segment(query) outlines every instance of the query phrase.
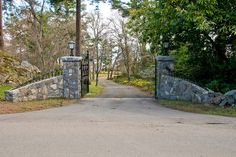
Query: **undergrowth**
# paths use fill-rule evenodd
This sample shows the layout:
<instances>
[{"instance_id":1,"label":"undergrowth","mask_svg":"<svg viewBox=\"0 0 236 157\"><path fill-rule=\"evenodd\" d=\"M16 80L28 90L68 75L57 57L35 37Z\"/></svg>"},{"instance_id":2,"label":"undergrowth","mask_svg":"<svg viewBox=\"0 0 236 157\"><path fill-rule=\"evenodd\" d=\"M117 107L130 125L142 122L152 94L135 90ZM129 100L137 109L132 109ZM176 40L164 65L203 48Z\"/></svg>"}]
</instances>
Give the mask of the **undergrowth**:
<instances>
[{"instance_id":1,"label":"undergrowth","mask_svg":"<svg viewBox=\"0 0 236 157\"><path fill-rule=\"evenodd\" d=\"M127 76L123 75L119 75L114 78L114 81L121 84L129 85L139 87L143 90L148 92L152 94L154 94L155 88L155 81L150 79L145 79L135 76L131 76L131 80L129 82Z\"/></svg>"}]
</instances>

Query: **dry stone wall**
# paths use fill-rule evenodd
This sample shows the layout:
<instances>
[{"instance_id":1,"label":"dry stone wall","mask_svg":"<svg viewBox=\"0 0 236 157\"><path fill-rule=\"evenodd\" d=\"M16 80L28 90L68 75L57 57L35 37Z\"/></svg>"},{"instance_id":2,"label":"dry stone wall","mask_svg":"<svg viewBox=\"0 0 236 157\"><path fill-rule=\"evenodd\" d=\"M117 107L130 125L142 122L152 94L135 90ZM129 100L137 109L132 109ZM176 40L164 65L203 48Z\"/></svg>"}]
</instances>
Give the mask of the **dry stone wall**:
<instances>
[{"instance_id":1,"label":"dry stone wall","mask_svg":"<svg viewBox=\"0 0 236 157\"><path fill-rule=\"evenodd\" d=\"M7 91L5 91L5 98L7 101L11 101L16 102L22 101L37 100L51 98L62 97L63 95L63 76L59 76L51 78L50 78L24 86L20 88Z\"/></svg>"},{"instance_id":2,"label":"dry stone wall","mask_svg":"<svg viewBox=\"0 0 236 157\"><path fill-rule=\"evenodd\" d=\"M160 98L176 100L182 100L195 102L200 103L209 103L209 102L211 98L211 93L207 90L196 85L188 81L184 80L180 78L175 77L166 75L162 75L161 78L162 81L160 83Z\"/></svg>"},{"instance_id":3,"label":"dry stone wall","mask_svg":"<svg viewBox=\"0 0 236 157\"><path fill-rule=\"evenodd\" d=\"M5 91L5 98L7 101L11 101L15 102L22 101L37 100L51 98L61 97L73 99L77 99L81 97L81 63L82 57L70 56L65 56L60 59L63 61L63 75L61 76L51 78L47 79L27 85L19 88L7 91Z\"/></svg>"},{"instance_id":4,"label":"dry stone wall","mask_svg":"<svg viewBox=\"0 0 236 157\"><path fill-rule=\"evenodd\" d=\"M215 95L214 91L210 91L200 87L195 84L190 82L183 79L172 76L171 77L171 73L174 69L174 64L175 60L173 57L167 56L158 56L156 59L156 96L154 96L158 99L162 99L181 100L190 101L200 103L210 103Z\"/></svg>"}]
</instances>

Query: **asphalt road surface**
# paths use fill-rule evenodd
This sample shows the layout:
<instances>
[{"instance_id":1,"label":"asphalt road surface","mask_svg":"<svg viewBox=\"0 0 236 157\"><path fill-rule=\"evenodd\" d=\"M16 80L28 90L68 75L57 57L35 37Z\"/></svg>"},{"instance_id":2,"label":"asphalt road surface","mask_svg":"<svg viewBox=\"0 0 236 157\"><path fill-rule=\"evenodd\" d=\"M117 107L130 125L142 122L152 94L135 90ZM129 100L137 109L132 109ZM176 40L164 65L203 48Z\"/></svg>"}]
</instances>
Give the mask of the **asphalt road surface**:
<instances>
[{"instance_id":1,"label":"asphalt road surface","mask_svg":"<svg viewBox=\"0 0 236 157\"><path fill-rule=\"evenodd\" d=\"M104 93L100 96L96 98L87 98L81 99L80 103L64 107L32 112L4 115L0 115L0 157L236 157L236 118L232 118L219 116L213 116L189 113L169 109L161 106L152 98L146 95L134 87L119 85L112 82L103 80L102 82L106 87Z\"/></svg>"}]
</instances>

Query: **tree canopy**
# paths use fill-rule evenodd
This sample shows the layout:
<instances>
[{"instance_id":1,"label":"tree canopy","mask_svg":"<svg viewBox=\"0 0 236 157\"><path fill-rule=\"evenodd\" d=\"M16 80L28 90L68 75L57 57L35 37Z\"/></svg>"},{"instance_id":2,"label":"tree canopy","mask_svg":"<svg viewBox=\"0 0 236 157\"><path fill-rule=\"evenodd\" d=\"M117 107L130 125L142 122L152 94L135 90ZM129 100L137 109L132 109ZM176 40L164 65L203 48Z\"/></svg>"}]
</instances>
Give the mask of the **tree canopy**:
<instances>
[{"instance_id":1,"label":"tree canopy","mask_svg":"<svg viewBox=\"0 0 236 157\"><path fill-rule=\"evenodd\" d=\"M163 55L168 55L168 54L177 56L177 66L176 73L202 83L207 83L211 86L219 86L223 83L229 84L235 82L236 72L235 74L236 64L235 56L236 46L236 1L234 0L183 0L170 0L166 1L162 0L153 1L147 0L132 0L122 7L129 11L129 26L133 33L137 33L140 40L150 44L152 54L153 53ZM169 46L168 51L163 51L163 42L168 42Z\"/></svg>"},{"instance_id":2,"label":"tree canopy","mask_svg":"<svg viewBox=\"0 0 236 157\"><path fill-rule=\"evenodd\" d=\"M92 3L109 2L113 8L122 13L123 19L117 22L119 18L115 17L112 19L102 21L107 24L104 29L107 34L97 40L93 40L88 28L91 23L88 19L82 17L82 25L81 46L83 50L87 49L96 50L96 53L103 54L99 51L108 51L104 53L111 63L106 63L113 71L116 65L112 65L112 57L118 56L115 61L123 71L127 73L129 77L134 74L146 75L153 74L154 56L159 55L172 55L176 57L176 63L175 74L180 77L188 78L214 90L224 92L231 89L236 88L236 0L137 0L87 0ZM18 8L18 15L12 16L6 30L12 36L12 47L15 47L15 51L27 52L27 56L33 61L40 55L42 65L49 64L53 58L50 61L48 56L53 52L58 56L67 52L65 47L67 40L75 38L75 22L76 0L45 0L44 2L51 6L49 9L44 9L41 1L33 0L24 0L26 6ZM97 45L97 48L92 48L88 46L92 44ZM109 51L116 51L118 55L114 55ZM149 74L140 74L145 71L149 71ZM60 35L65 40L60 40ZM82 16L86 16L84 11ZM98 11L102 13L103 9ZM102 61L98 60L102 64Z\"/></svg>"}]
</instances>

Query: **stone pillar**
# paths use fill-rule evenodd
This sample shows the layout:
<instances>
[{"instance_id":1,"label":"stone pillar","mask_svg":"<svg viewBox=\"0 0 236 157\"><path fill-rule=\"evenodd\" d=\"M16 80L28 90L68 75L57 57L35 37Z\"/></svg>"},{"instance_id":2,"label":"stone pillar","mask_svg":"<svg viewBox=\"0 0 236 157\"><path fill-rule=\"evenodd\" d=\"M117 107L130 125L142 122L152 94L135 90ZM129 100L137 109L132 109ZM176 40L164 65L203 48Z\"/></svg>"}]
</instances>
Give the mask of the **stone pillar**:
<instances>
[{"instance_id":1,"label":"stone pillar","mask_svg":"<svg viewBox=\"0 0 236 157\"><path fill-rule=\"evenodd\" d=\"M156 59L156 65L155 70L156 72L155 77L156 75L155 91L155 97L156 99L160 98L161 92L161 82L164 81L160 79L163 77L161 77L163 74L168 75L170 75L173 70L174 70L174 66L175 58L170 56L157 56Z\"/></svg>"},{"instance_id":2,"label":"stone pillar","mask_svg":"<svg viewBox=\"0 0 236 157\"><path fill-rule=\"evenodd\" d=\"M82 57L69 56L65 56L61 58L61 59L63 63L63 97L66 98L77 99L81 97L81 63Z\"/></svg>"}]
</instances>

